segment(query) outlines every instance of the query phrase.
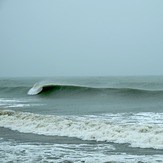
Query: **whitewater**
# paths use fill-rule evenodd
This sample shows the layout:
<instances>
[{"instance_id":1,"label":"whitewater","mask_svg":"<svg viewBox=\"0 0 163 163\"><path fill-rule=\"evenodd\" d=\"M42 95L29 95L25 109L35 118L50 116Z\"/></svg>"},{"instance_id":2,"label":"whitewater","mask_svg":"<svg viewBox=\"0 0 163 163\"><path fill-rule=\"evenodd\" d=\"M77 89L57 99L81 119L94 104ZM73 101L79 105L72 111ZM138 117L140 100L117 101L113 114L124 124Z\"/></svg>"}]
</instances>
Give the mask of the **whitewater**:
<instances>
[{"instance_id":1,"label":"whitewater","mask_svg":"<svg viewBox=\"0 0 163 163\"><path fill-rule=\"evenodd\" d=\"M42 78L32 78L0 79L0 161L7 162L11 161L16 162L75 162L156 162L163 162L163 103L162 99L163 95L163 77L91 77L61 78L46 79Z\"/></svg>"}]
</instances>

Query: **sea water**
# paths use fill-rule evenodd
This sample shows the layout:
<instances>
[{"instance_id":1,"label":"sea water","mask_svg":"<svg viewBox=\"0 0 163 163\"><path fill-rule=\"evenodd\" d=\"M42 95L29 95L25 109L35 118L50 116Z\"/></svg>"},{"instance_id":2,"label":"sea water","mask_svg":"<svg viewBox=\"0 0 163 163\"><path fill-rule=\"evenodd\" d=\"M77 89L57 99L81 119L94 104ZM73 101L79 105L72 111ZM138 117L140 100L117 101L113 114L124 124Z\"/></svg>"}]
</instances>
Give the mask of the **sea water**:
<instances>
[{"instance_id":1,"label":"sea water","mask_svg":"<svg viewBox=\"0 0 163 163\"><path fill-rule=\"evenodd\" d=\"M66 77L44 78L12 78L0 79L0 162L54 162L58 163L65 162L85 162L87 163L96 162L100 163L109 162L163 162L163 77L155 77L149 76L147 77Z\"/></svg>"}]
</instances>

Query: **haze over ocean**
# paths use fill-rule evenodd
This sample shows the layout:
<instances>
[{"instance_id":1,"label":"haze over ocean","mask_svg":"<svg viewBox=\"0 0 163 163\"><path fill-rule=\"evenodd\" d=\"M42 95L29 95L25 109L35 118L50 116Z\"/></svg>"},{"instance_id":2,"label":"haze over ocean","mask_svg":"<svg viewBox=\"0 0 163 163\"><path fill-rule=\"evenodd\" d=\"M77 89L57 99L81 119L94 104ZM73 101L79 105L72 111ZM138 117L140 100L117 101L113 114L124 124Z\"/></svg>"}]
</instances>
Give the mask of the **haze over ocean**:
<instances>
[{"instance_id":1,"label":"haze over ocean","mask_svg":"<svg viewBox=\"0 0 163 163\"><path fill-rule=\"evenodd\" d=\"M122 162L126 163L145 162L152 163L163 162L163 71L162 73L163 66L162 62L163 58L163 9L162 11L163 1L141 0L134 1L126 0L122 1L118 0L112 1L104 0L100 1L94 0L87 1L63 0L58 1L46 0L25 1L17 0L12 1L8 0L1 0L0 3L0 162L28 162L83 163L91 163Z\"/></svg>"},{"instance_id":2,"label":"haze over ocean","mask_svg":"<svg viewBox=\"0 0 163 163\"><path fill-rule=\"evenodd\" d=\"M102 2L97 0L84 1L77 1L73 0L65 1L38 0L34 1L30 0L26 1L16 0L12 1L6 0L0 0L0 19L1 23L0 28L0 58L0 76L24 76L91 76L116 76L120 75L124 76L129 75L162 75L162 71L163 49L162 45L163 39L163 12L162 8L163 2L160 0L155 1L149 0L140 1L142 0L132 1L128 0L120 1L121 0L111 1L103 0Z\"/></svg>"}]
</instances>

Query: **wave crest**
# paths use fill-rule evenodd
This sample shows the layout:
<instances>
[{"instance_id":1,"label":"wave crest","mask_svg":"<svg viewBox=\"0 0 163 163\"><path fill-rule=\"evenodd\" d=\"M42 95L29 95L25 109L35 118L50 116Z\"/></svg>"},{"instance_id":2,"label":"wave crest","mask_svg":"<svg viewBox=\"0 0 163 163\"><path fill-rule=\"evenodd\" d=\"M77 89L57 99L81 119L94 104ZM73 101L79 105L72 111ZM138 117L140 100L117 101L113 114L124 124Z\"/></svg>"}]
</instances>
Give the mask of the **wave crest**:
<instances>
[{"instance_id":1,"label":"wave crest","mask_svg":"<svg viewBox=\"0 0 163 163\"><path fill-rule=\"evenodd\" d=\"M74 88L78 89L83 88L89 88L89 87L77 85L67 84L68 85L62 84L57 84L49 82L44 81L39 83L34 84L34 86L28 91L28 95L35 95L40 94L40 93L48 90L52 90L56 88L56 89L59 88L63 88L61 89L68 88Z\"/></svg>"},{"instance_id":2,"label":"wave crest","mask_svg":"<svg viewBox=\"0 0 163 163\"><path fill-rule=\"evenodd\" d=\"M121 87L113 88L93 87L81 85L65 84L55 84L57 83L42 81L44 82L37 83L28 91L28 95L36 95L41 93L50 92L50 93L53 92L59 91L57 92L63 93L63 95L69 95L74 93L78 95L95 95L102 94L112 96L117 95L115 96L128 97L148 97L146 98L153 97L158 97L158 98L162 97L163 93L163 91L161 90L148 90L133 88L125 88Z\"/></svg>"}]
</instances>

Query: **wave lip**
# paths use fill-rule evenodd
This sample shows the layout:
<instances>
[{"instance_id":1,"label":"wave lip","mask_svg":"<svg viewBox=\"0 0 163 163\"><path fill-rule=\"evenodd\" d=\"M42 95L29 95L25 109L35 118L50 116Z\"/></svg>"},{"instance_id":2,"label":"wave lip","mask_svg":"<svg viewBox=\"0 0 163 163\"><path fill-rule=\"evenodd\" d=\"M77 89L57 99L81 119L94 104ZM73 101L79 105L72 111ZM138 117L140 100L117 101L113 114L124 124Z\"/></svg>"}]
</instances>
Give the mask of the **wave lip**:
<instances>
[{"instance_id":1,"label":"wave lip","mask_svg":"<svg viewBox=\"0 0 163 163\"><path fill-rule=\"evenodd\" d=\"M69 84L64 85L66 84L56 84L52 82L43 81L35 84L34 85L30 90L29 90L27 94L30 95L36 95L41 93L44 89L48 88L51 89L49 88L66 87L64 88L68 87L72 87L76 88L74 87L79 88L90 88L86 86L77 85Z\"/></svg>"},{"instance_id":2,"label":"wave lip","mask_svg":"<svg viewBox=\"0 0 163 163\"><path fill-rule=\"evenodd\" d=\"M41 92L43 88L44 87L37 86L39 85L35 85L28 91L28 95L35 95Z\"/></svg>"},{"instance_id":3,"label":"wave lip","mask_svg":"<svg viewBox=\"0 0 163 163\"><path fill-rule=\"evenodd\" d=\"M45 81L41 81L43 82L35 83L34 85L28 92L27 94L30 95L36 95L42 92L43 88L46 87L53 87L56 85L54 83L50 83Z\"/></svg>"}]
</instances>

